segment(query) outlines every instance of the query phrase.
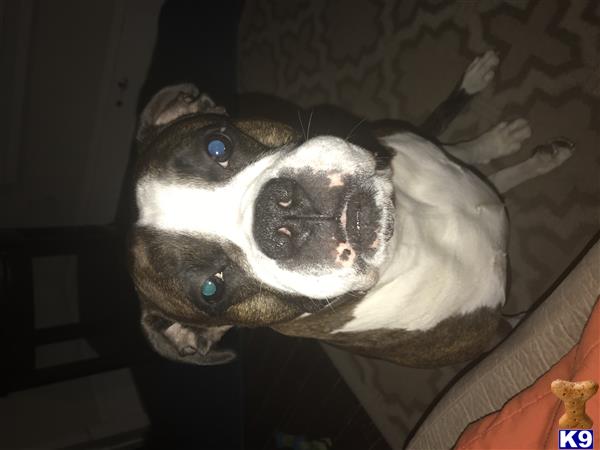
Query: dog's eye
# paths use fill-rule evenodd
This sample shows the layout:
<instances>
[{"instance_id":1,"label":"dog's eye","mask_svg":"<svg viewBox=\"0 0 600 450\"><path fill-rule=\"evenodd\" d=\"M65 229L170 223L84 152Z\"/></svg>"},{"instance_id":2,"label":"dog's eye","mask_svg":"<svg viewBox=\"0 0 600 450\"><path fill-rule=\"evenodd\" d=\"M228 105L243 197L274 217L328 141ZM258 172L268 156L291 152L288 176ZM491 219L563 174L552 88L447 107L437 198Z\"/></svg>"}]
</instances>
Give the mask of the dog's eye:
<instances>
[{"instance_id":1,"label":"dog's eye","mask_svg":"<svg viewBox=\"0 0 600 450\"><path fill-rule=\"evenodd\" d=\"M206 150L210 157L223 167L227 167L230 158L233 150L233 144L229 138L223 134L219 133L212 133L207 136L205 140Z\"/></svg>"},{"instance_id":2,"label":"dog's eye","mask_svg":"<svg viewBox=\"0 0 600 450\"><path fill-rule=\"evenodd\" d=\"M223 278L223 274L224 273L220 272L213 275L208 278L202 283L201 290L201 294L204 300L210 303L219 302L223 296L225 289L225 283Z\"/></svg>"}]
</instances>

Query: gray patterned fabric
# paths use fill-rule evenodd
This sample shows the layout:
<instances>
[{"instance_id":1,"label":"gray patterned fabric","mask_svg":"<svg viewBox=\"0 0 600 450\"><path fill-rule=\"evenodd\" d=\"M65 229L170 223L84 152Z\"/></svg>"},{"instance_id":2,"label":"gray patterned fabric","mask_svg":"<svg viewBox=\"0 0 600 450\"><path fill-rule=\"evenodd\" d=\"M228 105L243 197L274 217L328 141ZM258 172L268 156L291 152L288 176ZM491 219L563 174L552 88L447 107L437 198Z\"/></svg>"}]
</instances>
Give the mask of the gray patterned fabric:
<instances>
[{"instance_id":1,"label":"gray patterned fabric","mask_svg":"<svg viewBox=\"0 0 600 450\"><path fill-rule=\"evenodd\" d=\"M600 226L600 3L593 0L471 0L456 1L438 0L285 0L247 0L242 19L239 50L241 92L261 92L276 95L305 107L321 103L337 104L367 119L402 118L418 124L450 92L471 60L491 47L499 51L502 63L493 82L448 129L442 140L449 142L475 137L500 121L523 116L530 121L534 133L519 153L480 170L485 173L526 159L533 148L555 136L564 136L577 143L576 154L555 172L526 183L507 193L506 202L511 220L511 287L506 307L506 313L522 312L545 293ZM413 370L334 351L333 360L391 444L399 447L431 401L461 367L451 367L435 370Z\"/></svg>"}]
</instances>

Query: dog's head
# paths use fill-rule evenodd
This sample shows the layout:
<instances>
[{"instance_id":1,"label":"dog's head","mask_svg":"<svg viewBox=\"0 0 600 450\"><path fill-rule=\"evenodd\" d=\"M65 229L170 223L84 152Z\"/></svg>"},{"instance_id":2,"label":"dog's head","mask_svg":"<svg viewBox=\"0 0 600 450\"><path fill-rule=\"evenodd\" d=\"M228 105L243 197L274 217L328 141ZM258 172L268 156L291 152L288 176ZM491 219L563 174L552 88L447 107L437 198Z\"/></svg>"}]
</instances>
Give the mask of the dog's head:
<instances>
[{"instance_id":1,"label":"dog's head","mask_svg":"<svg viewBox=\"0 0 600 450\"><path fill-rule=\"evenodd\" d=\"M317 314L320 309L363 296L377 282L380 268L385 261L393 223L392 187L389 168L381 166L371 149L362 148L337 137L321 136L306 140L288 126L264 120L232 120L190 84L165 88L155 96L142 115L138 136L140 151L136 174L136 197L139 216L130 238L131 271L142 305L142 327L158 352L169 358L201 364L225 363L235 356L231 351L217 349L214 345L232 325L268 325L291 320L304 314Z\"/></svg>"}]
</instances>

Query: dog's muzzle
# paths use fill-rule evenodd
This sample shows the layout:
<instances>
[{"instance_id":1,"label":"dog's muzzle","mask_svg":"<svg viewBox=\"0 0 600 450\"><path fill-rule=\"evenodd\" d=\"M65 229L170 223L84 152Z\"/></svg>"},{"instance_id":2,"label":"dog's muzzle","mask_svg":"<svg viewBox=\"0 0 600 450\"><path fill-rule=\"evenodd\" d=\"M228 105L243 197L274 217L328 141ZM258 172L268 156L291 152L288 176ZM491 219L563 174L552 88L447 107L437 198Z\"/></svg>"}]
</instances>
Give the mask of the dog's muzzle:
<instances>
[{"instance_id":1,"label":"dog's muzzle","mask_svg":"<svg viewBox=\"0 0 600 450\"><path fill-rule=\"evenodd\" d=\"M349 243L352 249L365 253L370 252L375 248L380 218L373 196L370 192L358 188L350 183L345 183L343 188L333 190L311 186L303 186L297 181L291 178L280 177L269 180L260 190L255 203L253 230L254 237L261 251L271 259L282 261L292 259L299 255L303 248L308 245L316 250L323 249L323 258L328 256L328 247Z\"/></svg>"}]
</instances>

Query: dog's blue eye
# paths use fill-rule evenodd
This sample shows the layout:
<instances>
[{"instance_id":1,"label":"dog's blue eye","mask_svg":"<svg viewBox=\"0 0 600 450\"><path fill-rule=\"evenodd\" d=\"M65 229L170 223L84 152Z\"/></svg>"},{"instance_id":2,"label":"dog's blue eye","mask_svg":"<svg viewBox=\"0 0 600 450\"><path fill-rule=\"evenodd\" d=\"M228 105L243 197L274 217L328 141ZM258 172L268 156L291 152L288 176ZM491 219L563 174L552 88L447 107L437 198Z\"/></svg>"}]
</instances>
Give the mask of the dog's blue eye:
<instances>
[{"instance_id":1,"label":"dog's blue eye","mask_svg":"<svg viewBox=\"0 0 600 450\"><path fill-rule=\"evenodd\" d=\"M222 158L225 154L226 147L222 140L216 139L214 139L208 142L208 152L213 158L218 159Z\"/></svg>"},{"instance_id":2,"label":"dog's blue eye","mask_svg":"<svg viewBox=\"0 0 600 450\"><path fill-rule=\"evenodd\" d=\"M233 143L226 135L219 132L214 132L206 135L205 142L206 150L209 156L223 167L226 167L229 159L230 159L233 148Z\"/></svg>"},{"instance_id":3,"label":"dog's blue eye","mask_svg":"<svg viewBox=\"0 0 600 450\"><path fill-rule=\"evenodd\" d=\"M201 288L201 294L204 300L210 303L218 302L222 297L224 293L225 288L225 284L221 273L212 276L208 278L202 283Z\"/></svg>"},{"instance_id":4,"label":"dog's blue eye","mask_svg":"<svg viewBox=\"0 0 600 450\"><path fill-rule=\"evenodd\" d=\"M204 282L202 286L202 295L205 297L210 297L214 295L216 293L217 289L216 285L213 281L209 279Z\"/></svg>"}]
</instances>

